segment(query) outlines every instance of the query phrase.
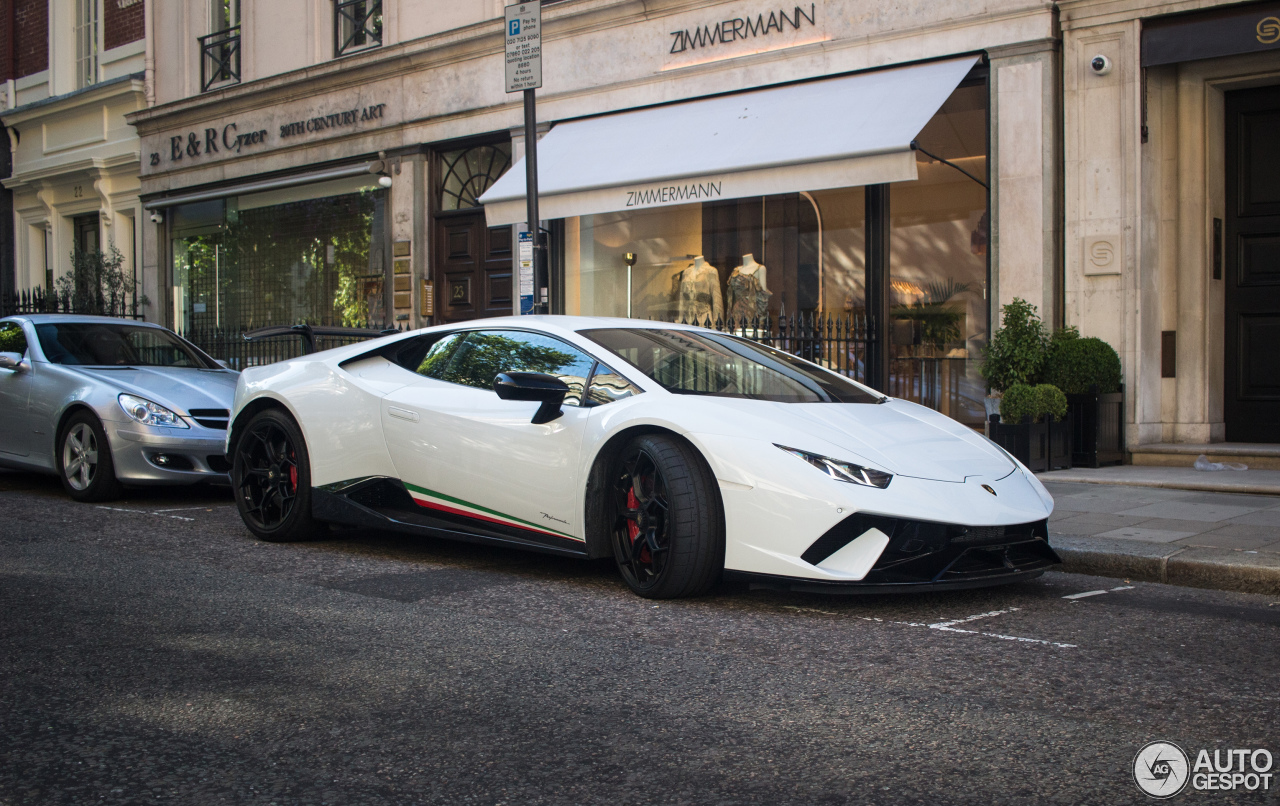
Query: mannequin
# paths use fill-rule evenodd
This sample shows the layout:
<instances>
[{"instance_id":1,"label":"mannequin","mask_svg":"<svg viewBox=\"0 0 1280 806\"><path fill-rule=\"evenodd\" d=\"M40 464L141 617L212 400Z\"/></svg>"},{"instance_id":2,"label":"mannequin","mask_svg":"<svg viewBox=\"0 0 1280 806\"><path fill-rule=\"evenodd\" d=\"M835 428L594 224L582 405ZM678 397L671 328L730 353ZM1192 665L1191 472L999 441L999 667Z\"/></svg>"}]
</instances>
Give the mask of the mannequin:
<instances>
[{"instance_id":1,"label":"mannequin","mask_svg":"<svg viewBox=\"0 0 1280 806\"><path fill-rule=\"evenodd\" d=\"M700 324L709 319L714 323L723 317L724 309L720 285L719 271L700 255L694 258L694 263L678 275L678 316L681 321Z\"/></svg>"},{"instance_id":2,"label":"mannequin","mask_svg":"<svg viewBox=\"0 0 1280 806\"><path fill-rule=\"evenodd\" d=\"M734 269L727 282L728 309L727 314L731 320L743 320L750 321L767 317L769 312L769 299L771 295L766 283L766 267L756 262L753 253L744 254L742 264Z\"/></svg>"}]
</instances>

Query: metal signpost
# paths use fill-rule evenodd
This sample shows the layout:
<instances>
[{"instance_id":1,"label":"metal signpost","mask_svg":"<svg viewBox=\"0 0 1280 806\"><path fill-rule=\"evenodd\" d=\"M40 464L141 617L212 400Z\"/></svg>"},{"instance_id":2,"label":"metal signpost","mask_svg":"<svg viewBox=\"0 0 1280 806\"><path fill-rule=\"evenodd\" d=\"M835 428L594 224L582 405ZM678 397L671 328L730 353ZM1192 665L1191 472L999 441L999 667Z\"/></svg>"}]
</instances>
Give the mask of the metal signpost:
<instances>
[{"instance_id":1,"label":"metal signpost","mask_svg":"<svg viewBox=\"0 0 1280 806\"><path fill-rule=\"evenodd\" d=\"M546 271L547 264L546 245L539 228L537 167L536 148L537 144L535 90L542 85L540 0L505 6L505 73L507 93L524 92L525 154L526 166L527 226L532 242L531 289L535 297L531 306L533 311L546 312L544 293L548 285ZM526 313L524 299L524 262L521 260L521 313ZM520 241L525 242L525 233L521 233Z\"/></svg>"}]
</instances>

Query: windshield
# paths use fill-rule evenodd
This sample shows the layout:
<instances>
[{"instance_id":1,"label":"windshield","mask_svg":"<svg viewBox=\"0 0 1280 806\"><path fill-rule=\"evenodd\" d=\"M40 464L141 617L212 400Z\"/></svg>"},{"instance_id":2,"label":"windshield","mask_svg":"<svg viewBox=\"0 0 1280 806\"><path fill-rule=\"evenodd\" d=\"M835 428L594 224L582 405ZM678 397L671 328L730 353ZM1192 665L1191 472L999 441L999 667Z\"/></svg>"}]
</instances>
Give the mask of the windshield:
<instances>
[{"instance_id":1,"label":"windshield","mask_svg":"<svg viewBox=\"0 0 1280 806\"><path fill-rule=\"evenodd\" d=\"M883 397L869 389L794 356L742 338L711 332L638 328L634 329L592 329L581 333L631 364L670 392L794 403L836 402L841 403L878 403Z\"/></svg>"},{"instance_id":2,"label":"windshield","mask_svg":"<svg viewBox=\"0 0 1280 806\"><path fill-rule=\"evenodd\" d=\"M36 333L43 352L51 363L71 365L184 367L207 369L217 368L179 337L165 329L113 322L60 322L35 325Z\"/></svg>"}]
</instances>

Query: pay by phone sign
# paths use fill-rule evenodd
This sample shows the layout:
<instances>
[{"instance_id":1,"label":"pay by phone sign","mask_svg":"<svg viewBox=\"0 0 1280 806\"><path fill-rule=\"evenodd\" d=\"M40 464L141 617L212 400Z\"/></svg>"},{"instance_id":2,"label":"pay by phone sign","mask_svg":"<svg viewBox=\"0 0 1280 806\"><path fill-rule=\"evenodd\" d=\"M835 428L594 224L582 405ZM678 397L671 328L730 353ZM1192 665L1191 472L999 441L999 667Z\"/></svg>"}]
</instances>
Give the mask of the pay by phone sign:
<instances>
[{"instance_id":1,"label":"pay by phone sign","mask_svg":"<svg viewBox=\"0 0 1280 806\"><path fill-rule=\"evenodd\" d=\"M529 2L505 6L505 64L506 92L511 93L540 88L542 84L542 73L540 39L541 20L540 2Z\"/></svg>"}]
</instances>

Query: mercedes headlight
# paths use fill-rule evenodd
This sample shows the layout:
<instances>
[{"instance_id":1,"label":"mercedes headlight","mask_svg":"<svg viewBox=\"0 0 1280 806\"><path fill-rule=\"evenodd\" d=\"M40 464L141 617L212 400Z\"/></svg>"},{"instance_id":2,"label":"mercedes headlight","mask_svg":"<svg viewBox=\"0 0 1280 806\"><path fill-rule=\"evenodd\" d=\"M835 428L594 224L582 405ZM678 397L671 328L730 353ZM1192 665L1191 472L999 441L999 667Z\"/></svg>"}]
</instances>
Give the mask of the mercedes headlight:
<instances>
[{"instance_id":1,"label":"mercedes headlight","mask_svg":"<svg viewBox=\"0 0 1280 806\"><path fill-rule=\"evenodd\" d=\"M118 399L121 406L128 416L135 421L144 425L180 428L189 428L188 424L178 415L166 408L148 400L128 394L120 394Z\"/></svg>"},{"instance_id":2,"label":"mercedes headlight","mask_svg":"<svg viewBox=\"0 0 1280 806\"><path fill-rule=\"evenodd\" d=\"M892 475L882 471L792 448L775 443L775 446L805 461L834 479L858 485L883 489L887 488L892 479Z\"/></svg>"}]
</instances>

